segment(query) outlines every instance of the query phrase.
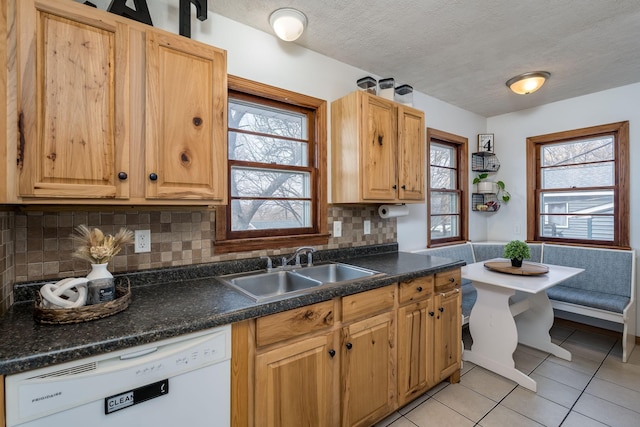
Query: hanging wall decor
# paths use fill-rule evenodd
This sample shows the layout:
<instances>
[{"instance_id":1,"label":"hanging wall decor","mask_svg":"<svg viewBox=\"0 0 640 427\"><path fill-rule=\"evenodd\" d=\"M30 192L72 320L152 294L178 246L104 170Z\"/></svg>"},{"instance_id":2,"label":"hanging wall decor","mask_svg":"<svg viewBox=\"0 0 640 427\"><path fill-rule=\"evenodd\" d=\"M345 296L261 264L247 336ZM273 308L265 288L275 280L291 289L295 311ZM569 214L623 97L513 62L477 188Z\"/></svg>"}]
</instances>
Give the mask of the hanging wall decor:
<instances>
[{"instance_id":1,"label":"hanging wall decor","mask_svg":"<svg viewBox=\"0 0 640 427\"><path fill-rule=\"evenodd\" d=\"M153 26L146 0L134 0L135 10L127 6L126 5L127 0L113 0L107 10L112 13L122 16Z\"/></svg>"},{"instance_id":2,"label":"hanging wall decor","mask_svg":"<svg viewBox=\"0 0 640 427\"><path fill-rule=\"evenodd\" d=\"M207 0L180 0L179 25L179 31L180 35L191 38L191 16L190 12L191 4L195 4L198 20L203 21L207 19Z\"/></svg>"}]
</instances>

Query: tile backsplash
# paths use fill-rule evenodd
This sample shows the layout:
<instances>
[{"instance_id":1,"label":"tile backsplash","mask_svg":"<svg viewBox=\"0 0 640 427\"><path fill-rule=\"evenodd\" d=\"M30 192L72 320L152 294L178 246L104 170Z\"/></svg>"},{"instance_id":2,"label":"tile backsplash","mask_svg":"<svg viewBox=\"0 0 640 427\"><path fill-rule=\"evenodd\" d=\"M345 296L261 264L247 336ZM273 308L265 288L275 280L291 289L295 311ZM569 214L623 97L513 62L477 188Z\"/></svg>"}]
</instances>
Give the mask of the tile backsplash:
<instances>
[{"instance_id":1,"label":"tile backsplash","mask_svg":"<svg viewBox=\"0 0 640 427\"><path fill-rule=\"evenodd\" d=\"M122 227L137 230L147 229L151 231L151 252L136 254L132 245L128 245L110 263L109 267L112 272L133 271L255 257L262 255L277 255L291 252L292 248L288 248L216 255L213 240L215 229L215 215L213 210L201 208L178 210L174 208L170 210L131 210L103 211L89 210L85 211L61 210L0 212L0 220L2 236L0 258L3 277L2 290L2 313L10 304L11 290L14 283L86 275L90 268L87 262L72 257L74 246L70 237L75 227L81 224L99 228L105 233L114 234ZM316 249L331 249L397 242L397 223L395 219L381 219L377 213L377 206L333 206L329 205L327 221L329 230L333 230L333 220L342 221L342 237L330 238L328 244ZM367 218L371 223L371 234L364 235L364 222Z\"/></svg>"}]
</instances>

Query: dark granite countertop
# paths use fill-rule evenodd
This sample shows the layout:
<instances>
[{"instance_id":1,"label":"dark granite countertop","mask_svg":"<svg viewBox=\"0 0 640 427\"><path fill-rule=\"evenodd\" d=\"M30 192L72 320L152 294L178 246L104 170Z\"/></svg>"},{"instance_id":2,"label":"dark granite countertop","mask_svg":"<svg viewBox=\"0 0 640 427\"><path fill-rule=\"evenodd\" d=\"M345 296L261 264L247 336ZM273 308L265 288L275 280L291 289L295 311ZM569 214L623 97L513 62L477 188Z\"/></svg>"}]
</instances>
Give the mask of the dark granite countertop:
<instances>
[{"instance_id":1,"label":"dark granite countertop","mask_svg":"<svg viewBox=\"0 0 640 427\"><path fill-rule=\"evenodd\" d=\"M215 276L230 272L228 264L224 271L203 269L197 274L192 273L196 267L179 272L164 274L172 279L155 285L143 283L132 287L132 301L127 310L111 317L83 323L67 325L37 325L33 319L33 303L16 303L0 321L0 374L5 375L121 349L252 318L258 317L334 298L384 286L396 282L461 267L465 262L419 254L390 252L338 259L343 262L379 271L386 274L347 283L343 285L319 289L308 294L265 303L258 303L221 283ZM188 277L203 275L206 277Z\"/></svg>"}]
</instances>

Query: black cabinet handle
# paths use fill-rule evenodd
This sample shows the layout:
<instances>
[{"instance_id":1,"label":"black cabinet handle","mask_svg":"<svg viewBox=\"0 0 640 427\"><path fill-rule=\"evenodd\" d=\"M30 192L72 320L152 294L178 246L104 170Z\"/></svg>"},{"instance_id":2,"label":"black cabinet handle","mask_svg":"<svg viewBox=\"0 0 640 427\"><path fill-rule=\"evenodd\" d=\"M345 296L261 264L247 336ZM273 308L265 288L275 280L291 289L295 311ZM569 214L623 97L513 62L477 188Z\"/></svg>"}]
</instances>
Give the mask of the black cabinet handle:
<instances>
[{"instance_id":1,"label":"black cabinet handle","mask_svg":"<svg viewBox=\"0 0 640 427\"><path fill-rule=\"evenodd\" d=\"M406 185L402 185L401 188L401 189L406 190Z\"/></svg>"},{"instance_id":2,"label":"black cabinet handle","mask_svg":"<svg viewBox=\"0 0 640 427\"><path fill-rule=\"evenodd\" d=\"M397 185L393 185L393 187L392 187L394 190L397 189Z\"/></svg>"},{"instance_id":3,"label":"black cabinet handle","mask_svg":"<svg viewBox=\"0 0 640 427\"><path fill-rule=\"evenodd\" d=\"M149 175L149 179L152 181L156 181L158 178L157 174L156 173L152 173Z\"/></svg>"},{"instance_id":4,"label":"black cabinet handle","mask_svg":"<svg viewBox=\"0 0 640 427\"><path fill-rule=\"evenodd\" d=\"M433 311L430 311L429 314L432 318L435 314Z\"/></svg>"},{"instance_id":5,"label":"black cabinet handle","mask_svg":"<svg viewBox=\"0 0 640 427\"><path fill-rule=\"evenodd\" d=\"M383 144L383 135L378 135L378 143L381 147Z\"/></svg>"},{"instance_id":6,"label":"black cabinet handle","mask_svg":"<svg viewBox=\"0 0 640 427\"><path fill-rule=\"evenodd\" d=\"M336 352L334 349L329 350L328 352L330 356L331 357L333 358L335 356Z\"/></svg>"},{"instance_id":7,"label":"black cabinet handle","mask_svg":"<svg viewBox=\"0 0 640 427\"><path fill-rule=\"evenodd\" d=\"M423 288L422 287L418 287L417 290L418 292L422 292Z\"/></svg>"},{"instance_id":8,"label":"black cabinet handle","mask_svg":"<svg viewBox=\"0 0 640 427\"><path fill-rule=\"evenodd\" d=\"M349 350L351 350L353 346L352 343L348 342L346 344L346 348Z\"/></svg>"},{"instance_id":9,"label":"black cabinet handle","mask_svg":"<svg viewBox=\"0 0 640 427\"><path fill-rule=\"evenodd\" d=\"M439 307L438 310L438 311L442 313L443 311L444 313L444 308L443 307Z\"/></svg>"},{"instance_id":10,"label":"black cabinet handle","mask_svg":"<svg viewBox=\"0 0 640 427\"><path fill-rule=\"evenodd\" d=\"M449 280L449 282L453 283L454 281L455 283L455 278L451 277Z\"/></svg>"},{"instance_id":11,"label":"black cabinet handle","mask_svg":"<svg viewBox=\"0 0 640 427\"><path fill-rule=\"evenodd\" d=\"M121 180L125 180L129 177L128 176L126 172L119 172L118 174L118 178Z\"/></svg>"}]
</instances>

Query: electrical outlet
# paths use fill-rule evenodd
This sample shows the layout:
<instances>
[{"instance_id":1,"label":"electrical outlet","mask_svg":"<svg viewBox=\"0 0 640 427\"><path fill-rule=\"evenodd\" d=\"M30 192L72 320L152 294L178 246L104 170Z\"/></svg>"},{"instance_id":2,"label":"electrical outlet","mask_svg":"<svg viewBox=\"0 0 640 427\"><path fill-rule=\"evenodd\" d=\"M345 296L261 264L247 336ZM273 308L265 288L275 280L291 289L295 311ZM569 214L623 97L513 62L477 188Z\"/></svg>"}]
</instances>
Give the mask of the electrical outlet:
<instances>
[{"instance_id":1,"label":"electrical outlet","mask_svg":"<svg viewBox=\"0 0 640 427\"><path fill-rule=\"evenodd\" d=\"M333 224L333 237L341 237L342 235L342 222L340 221L334 221Z\"/></svg>"},{"instance_id":2,"label":"electrical outlet","mask_svg":"<svg viewBox=\"0 0 640 427\"><path fill-rule=\"evenodd\" d=\"M371 221L369 220L364 220L364 235L367 235L371 234Z\"/></svg>"},{"instance_id":3,"label":"electrical outlet","mask_svg":"<svg viewBox=\"0 0 640 427\"><path fill-rule=\"evenodd\" d=\"M134 246L135 246L134 251L136 253L151 252L151 245L150 230L136 230L134 234L135 239Z\"/></svg>"}]
</instances>

